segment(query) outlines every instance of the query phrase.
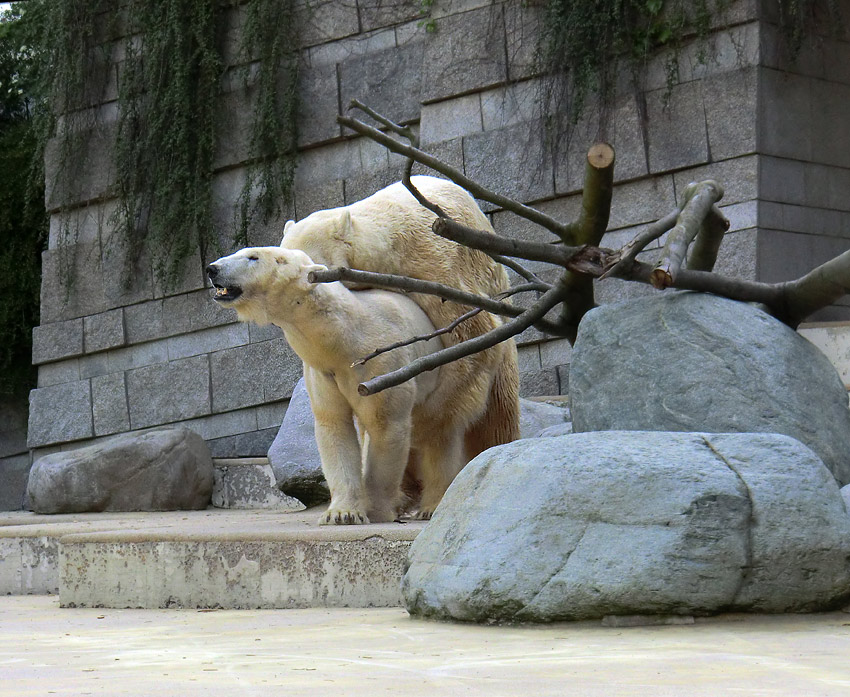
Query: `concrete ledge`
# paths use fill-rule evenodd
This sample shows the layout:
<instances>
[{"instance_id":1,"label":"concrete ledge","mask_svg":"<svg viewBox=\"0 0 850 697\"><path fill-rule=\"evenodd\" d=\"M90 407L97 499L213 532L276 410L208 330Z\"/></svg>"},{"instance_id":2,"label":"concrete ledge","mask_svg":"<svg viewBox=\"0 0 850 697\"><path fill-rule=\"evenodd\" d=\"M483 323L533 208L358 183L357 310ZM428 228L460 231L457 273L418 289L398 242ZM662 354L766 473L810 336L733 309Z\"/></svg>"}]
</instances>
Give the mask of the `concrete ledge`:
<instances>
[{"instance_id":1,"label":"concrete ledge","mask_svg":"<svg viewBox=\"0 0 850 697\"><path fill-rule=\"evenodd\" d=\"M58 594L64 607L161 608L174 607L209 608L395 607L401 605L400 583L411 542L426 523L420 522L379 524L366 526L317 526L321 507L293 514L258 510L217 510L132 514L91 514L75 516L40 516L27 512L0 513L0 594Z\"/></svg>"}]
</instances>

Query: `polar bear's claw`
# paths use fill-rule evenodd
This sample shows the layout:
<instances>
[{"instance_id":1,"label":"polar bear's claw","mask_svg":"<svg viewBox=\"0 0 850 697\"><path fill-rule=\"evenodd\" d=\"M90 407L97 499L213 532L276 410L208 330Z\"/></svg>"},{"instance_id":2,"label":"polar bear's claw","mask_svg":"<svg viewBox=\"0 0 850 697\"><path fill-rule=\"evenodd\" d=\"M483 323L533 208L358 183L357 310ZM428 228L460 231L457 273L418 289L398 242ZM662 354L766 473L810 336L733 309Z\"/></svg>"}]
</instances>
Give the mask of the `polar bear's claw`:
<instances>
[{"instance_id":1,"label":"polar bear's claw","mask_svg":"<svg viewBox=\"0 0 850 697\"><path fill-rule=\"evenodd\" d=\"M322 515L318 521L320 525L350 525L369 524L369 518L364 514L358 511L342 510L329 510Z\"/></svg>"}]
</instances>

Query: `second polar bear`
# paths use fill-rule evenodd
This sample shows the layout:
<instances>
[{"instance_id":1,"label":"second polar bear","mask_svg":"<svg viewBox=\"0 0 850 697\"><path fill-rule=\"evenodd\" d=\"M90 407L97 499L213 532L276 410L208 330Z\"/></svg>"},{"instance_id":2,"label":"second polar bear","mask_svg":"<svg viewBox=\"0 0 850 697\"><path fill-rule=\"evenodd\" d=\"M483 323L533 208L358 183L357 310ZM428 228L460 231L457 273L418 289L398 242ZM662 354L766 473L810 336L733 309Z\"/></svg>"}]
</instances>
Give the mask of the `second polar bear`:
<instances>
[{"instance_id":1,"label":"second polar bear","mask_svg":"<svg viewBox=\"0 0 850 697\"><path fill-rule=\"evenodd\" d=\"M343 266L368 271L396 274L442 283L465 291L491 296L506 290L509 285L505 269L482 252L467 248L435 235L430 229L436 215L419 204L402 183L395 183L362 200L344 207L318 211L297 222L287 222L281 247L304 250L314 261L329 266ZM467 461L489 447L509 442L519 437L519 411L517 354L515 344L511 340L442 368L438 401L444 406L440 431L449 431L453 424L461 424L465 431L465 453ZM489 222L468 192L450 181L428 176L416 176L411 180L427 199L441 207L452 219L478 230L493 232ZM436 327L445 327L470 308L429 295L411 294ZM441 339L448 346L485 333L500 325L503 320L485 312L481 312Z\"/></svg>"},{"instance_id":2,"label":"second polar bear","mask_svg":"<svg viewBox=\"0 0 850 697\"><path fill-rule=\"evenodd\" d=\"M442 418L446 406L438 399L444 368L426 372L403 384L366 398L357 393L358 384L404 365L443 346L437 338L412 344L380 355L362 365L352 365L378 347L434 331L434 325L411 298L383 290L350 291L340 283L314 284L306 279L310 271L327 268L314 263L303 251L270 247L242 249L207 266L207 271L216 290L215 301L236 310L240 320L280 326L289 344L304 362L305 381L314 413L316 439L332 498L328 511L319 521L328 525L395 521L402 501L401 486L410 452L417 454L422 482L421 517L428 518L456 474L467 463L463 449L465 424L449 424ZM361 450L353 416L365 434Z\"/></svg>"}]
</instances>

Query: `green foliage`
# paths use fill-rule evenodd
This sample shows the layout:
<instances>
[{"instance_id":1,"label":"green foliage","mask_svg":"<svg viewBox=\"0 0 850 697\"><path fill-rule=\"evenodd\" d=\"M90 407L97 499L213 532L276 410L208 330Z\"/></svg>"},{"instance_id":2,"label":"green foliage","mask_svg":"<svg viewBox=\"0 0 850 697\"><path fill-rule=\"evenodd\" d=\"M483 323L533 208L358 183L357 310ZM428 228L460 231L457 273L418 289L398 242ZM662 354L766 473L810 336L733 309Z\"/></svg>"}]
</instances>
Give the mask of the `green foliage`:
<instances>
[{"instance_id":1,"label":"green foliage","mask_svg":"<svg viewBox=\"0 0 850 697\"><path fill-rule=\"evenodd\" d=\"M254 92L254 118L250 141L251 154L256 163L249 171L240 198L240 222L235 242L248 245L251 225L257 214L265 222L280 214L283 207L291 203L296 160L298 91L298 38L296 33L295 0L250 0L245 9L240 57L245 64L243 68L246 88ZM257 68L252 76L252 65Z\"/></svg>"},{"instance_id":2,"label":"green foliage","mask_svg":"<svg viewBox=\"0 0 850 697\"><path fill-rule=\"evenodd\" d=\"M678 51L686 37L694 35L705 37L708 33L712 17L716 16L728 5L728 0L601 0L594 2L583 0L547 0L538 49L540 66L546 73L564 78L557 84L560 88L555 95L559 107L565 105L571 122L577 121L590 96L609 97L619 75L624 70L634 78L644 68L649 58L660 48L673 48L667 67L669 86L678 76Z\"/></svg>"},{"instance_id":3,"label":"green foliage","mask_svg":"<svg viewBox=\"0 0 850 697\"><path fill-rule=\"evenodd\" d=\"M35 371L31 364L31 333L39 318L40 264L46 228L46 218L43 205L43 189L33 189L28 186L30 166L37 148L33 117L35 90L35 58L29 40L30 25L23 19L20 4L0 15L0 296L3 300L0 307L0 397L24 393L35 384Z\"/></svg>"},{"instance_id":4,"label":"green foliage","mask_svg":"<svg viewBox=\"0 0 850 697\"><path fill-rule=\"evenodd\" d=\"M154 3L144 0L131 0L127 8L128 34L141 39L126 41L126 58L119 85L119 119L115 150L120 200L117 218L119 232L129 241L129 262L135 262L147 247L157 276L168 285L176 279L181 263L199 248L203 257L213 240L211 181L216 142L216 109L222 65L216 42L217 32L215 4L209 0L164 0Z\"/></svg>"}]
</instances>

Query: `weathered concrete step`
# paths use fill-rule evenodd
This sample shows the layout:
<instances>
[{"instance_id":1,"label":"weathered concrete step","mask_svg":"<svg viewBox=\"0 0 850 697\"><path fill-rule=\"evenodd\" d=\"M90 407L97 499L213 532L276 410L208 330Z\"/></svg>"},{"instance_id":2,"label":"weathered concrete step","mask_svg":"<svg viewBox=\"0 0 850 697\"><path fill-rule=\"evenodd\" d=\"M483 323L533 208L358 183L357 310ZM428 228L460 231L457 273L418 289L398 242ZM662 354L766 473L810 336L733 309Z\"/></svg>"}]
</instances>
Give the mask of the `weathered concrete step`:
<instances>
[{"instance_id":1,"label":"weathered concrete step","mask_svg":"<svg viewBox=\"0 0 850 697\"><path fill-rule=\"evenodd\" d=\"M361 526L321 527L315 524L322 509L290 513L210 509L206 511L132 514L90 514L83 516L38 516L26 513L0 514L0 594L58 593L63 606L164 608L169 607L274 608L339 607L388 607L401 605L400 585L410 544L425 524L420 522Z\"/></svg>"}]
</instances>

